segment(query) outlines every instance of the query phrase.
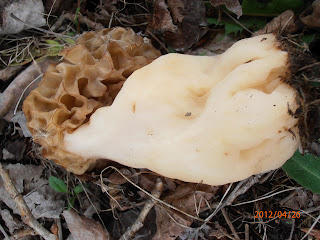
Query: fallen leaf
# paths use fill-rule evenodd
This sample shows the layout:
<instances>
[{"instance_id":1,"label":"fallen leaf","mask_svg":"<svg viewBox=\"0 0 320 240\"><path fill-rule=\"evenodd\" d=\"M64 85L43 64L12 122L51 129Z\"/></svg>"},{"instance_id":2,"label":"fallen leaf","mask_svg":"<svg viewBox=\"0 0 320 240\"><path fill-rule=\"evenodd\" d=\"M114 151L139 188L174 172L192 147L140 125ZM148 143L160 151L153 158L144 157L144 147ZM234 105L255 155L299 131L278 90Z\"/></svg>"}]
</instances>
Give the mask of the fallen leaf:
<instances>
[{"instance_id":1,"label":"fallen leaf","mask_svg":"<svg viewBox=\"0 0 320 240\"><path fill-rule=\"evenodd\" d=\"M173 32L177 31L177 26L174 25L170 13L166 4L164 0L154 1L154 7L153 5L154 10L153 17L151 23L152 29L156 31L169 31Z\"/></svg>"},{"instance_id":2,"label":"fallen leaf","mask_svg":"<svg viewBox=\"0 0 320 240\"><path fill-rule=\"evenodd\" d=\"M6 209L0 209L0 214L2 219L9 230L10 234L11 234L16 230L20 229L25 226L24 225L13 217L11 213Z\"/></svg>"},{"instance_id":3,"label":"fallen leaf","mask_svg":"<svg viewBox=\"0 0 320 240\"><path fill-rule=\"evenodd\" d=\"M3 147L2 154L3 154L2 157L3 160L14 159L15 157L15 155L11 153L7 150L4 148Z\"/></svg>"},{"instance_id":4,"label":"fallen leaf","mask_svg":"<svg viewBox=\"0 0 320 240\"><path fill-rule=\"evenodd\" d=\"M100 223L95 221L92 219L81 216L78 214L73 210L63 211L63 216L65 219L67 223L69 230L72 234L74 239L77 240L86 240L90 239L99 240L108 240L110 237L108 232L104 229Z\"/></svg>"},{"instance_id":5,"label":"fallen leaf","mask_svg":"<svg viewBox=\"0 0 320 240\"><path fill-rule=\"evenodd\" d=\"M195 49L189 53L187 54L195 55L208 56L212 56L223 53L225 51L233 45L237 40L236 36L234 34L232 35L226 35L222 32L209 37L209 40L202 46L198 48Z\"/></svg>"},{"instance_id":6,"label":"fallen leaf","mask_svg":"<svg viewBox=\"0 0 320 240\"><path fill-rule=\"evenodd\" d=\"M19 32L25 29L30 29L31 27L22 23L25 22L33 26L38 27L44 26L46 23L44 16L44 8L42 0L20 0L18 1L0 1L0 34L14 34ZM12 13L24 22L17 21L12 19L10 15Z\"/></svg>"},{"instance_id":7,"label":"fallen leaf","mask_svg":"<svg viewBox=\"0 0 320 240\"><path fill-rule=\"evenodd\" d=\"M220 187L215 186L211 186L203 184L196 184L190 183L183 185L179 185L176 189L162 200L170 204L184 212L196 216L200 213L202 208L206 206L206 201L208 201L212 198L214 194ZM175 239L191 225L193 221L193 219L184 215L185 214L178 213L170 209L167 209L161 206L156 205L155 208L156 212L157 232L152 240L161 240L159 239L171 240Z\"/></svg>"},{"instance_id":8,"label":"fallen leaf","mask_svg":"<svg viewBox=\"0 0 320 240\"><path fill-rule=\"evenodd\" d=\"M274 18L263 28L257 31L252 35L255 36L270 33L292 33L296 31L300 28L296 22L296 17L293 11L291 10L287 10L278 16Z\"/></svg>"},{"instance_id":9,"label":"fallen leaf","mask_svg":"<svg viewBox=\"0 0 320 240\"><path fill-rule=\"evenodd\" d=\"M13 154L15 159L18 161L22 160L23 156L24 158L24 154L26 147L26 145L23 139L16 139L18 140L11 141L7 141L5 145L5 148L8 152Z\"/></svg>"},{"instance_id":10,"label":"fallen leaf","mask_svg":"<svg viewBox=\"0 0 320 240\"><path fill-rule=\"evenodd\" d=\"M23 193L23 197L35 218L45 217L48 218L59 218L60 213L63 211L65 202L62 198L63 196L52 189L48 186L48 180L41 177L42 173L44 169L44 166L40 166L17 164L9 164L4 166L9 173L13 183L18 191L18 192ZM0 201L3 201L7 206L13 210L13 213L20 215L20 211L17 208L15 203L5 189L3 183L2 179L0 179Z\"/></svg>"},{"instance_id":11,"label":"fallen leaf","mask_svg":"<svg viewBox=\"0 0 320 240\"><path fill-rule=\"evenodd\" d=\"M299 189L295 190L296 195L292 195L292 197L282 204L281 207L285 207L294 210L298 210L306 208L311 198L310 197L305 189Z\"/></svg>"},{"instance_id":12,"label":"fallen leaf","mask_svg":"<svg viewBox=\"0 0 320 240\"><path fill-rule=\"evenodd\" d=\"M189 0L168 0L168 5L166 5L164 0L154 1L154 13L149 25L149 30L150 30L156 33L163 33L164 39L167 44L174 49L178 51L184 51L192 46L197 43L200 38L208 31L204 27L207 25L205 17L206 9L203 1L201 0L187 1Z\"/></svg>"},{"instance_id":13,"label":"fallen leaf","mask_svg":"<svg viewBox=\"0 0 320 240\"><path fill-rule=\"evenodd\" d=\"M18 112L12 117L11 121L14 123L20 124L19 125L20 127L25 138L26 137L32 137L32 135L27 126L27 121L23 112L24 111L20 111Z\"/></svg>"},{"instance_id":14,"label":"fallen leaf","mask_svg":"<svg viewBox=\"0 0 320 240\"><path fill-rule=\"evenodd\" d=\"M215 7L222 5L225 5L228 10L236 14L238 18L241 16L242 16L242 8L238 0L210 0L210 2L214 8Z\"/></svg>"},{"instance_id":15,"label":"fallen leaf","mask_svg":"<svg viewBox=\"0 0 320 240\"><path fill-rule=\"evenodd\" d=\"M313 2L311 7L308 8L300 14L300 19L302 22L304 24L309 27L315 28L316 27L320 27L320 0L317 0Z\"/></svg>"},{"instance_id":16,"label":"fallen leaf","mask_svg":"<svg viewBox=\"0 0 320 240\"><path fill-rule=\"evenodd\" d=\"M178 214L162 207L158 205L155 206L156 215L157 233L153 236L152 240L173 240L177 238L184 230L192 224L192 220L189 218L187 218L183 215Z\"/></svg>"}]
</instances>

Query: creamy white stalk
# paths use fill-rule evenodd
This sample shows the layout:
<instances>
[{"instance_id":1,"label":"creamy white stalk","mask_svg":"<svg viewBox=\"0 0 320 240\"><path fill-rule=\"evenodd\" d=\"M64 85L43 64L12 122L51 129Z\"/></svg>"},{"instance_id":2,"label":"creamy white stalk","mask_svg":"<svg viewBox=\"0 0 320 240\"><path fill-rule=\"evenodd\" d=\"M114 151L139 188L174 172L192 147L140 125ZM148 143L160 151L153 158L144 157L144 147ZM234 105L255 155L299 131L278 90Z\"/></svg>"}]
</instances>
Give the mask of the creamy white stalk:
<instances>
[{"instance_id":1,"label":"creamy white stalk","mask_svg":"<svg viewBox=\"0 0 320 240\"><path fill-rule=\"evenodd\" d=\"M98 109L91 117L89 123L82 126L73 133L65 135L64 142L66 150L86 158L100 158L109 159L128 166L139 168L147 168L164 176L191 182L200 182L213 185L218 185L245 179L251 175L278 168L293 155L298 146L299 140L295 126L297 122L288 112L288 108L297 109L295 90L279 80L288 72L288 54L278 48L278 44L274 35L264 35L239 41L224 53L217 56L194 56L178 54L166 54L150 64L134 72L126 81L122 89L111 106Z\"/></svg>"}]
</instances>

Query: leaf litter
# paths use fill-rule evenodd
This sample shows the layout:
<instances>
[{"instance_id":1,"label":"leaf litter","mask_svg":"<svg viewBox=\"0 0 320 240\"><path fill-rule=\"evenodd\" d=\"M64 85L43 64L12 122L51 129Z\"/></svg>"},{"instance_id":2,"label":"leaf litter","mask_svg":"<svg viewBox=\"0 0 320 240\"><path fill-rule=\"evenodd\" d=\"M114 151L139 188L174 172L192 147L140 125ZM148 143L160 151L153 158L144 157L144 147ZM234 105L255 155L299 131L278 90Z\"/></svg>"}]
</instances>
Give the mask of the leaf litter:
<instances>
[{"instance_id":1,"label":"leaf litter","mask_svg":"<svg viewBox=\"0 0 320 240\"><path fill-rule=\"evenodd\" d=\"M61 234L68 229L75 239L88 239L94 237L98 239L120 238L129 227L135 222L143 207L151 197L145 192L137 189L132 183L151 193L159 176L142 169L119 168L121 173L133 181L129 183L119 172L111 171L103 174L105 188L101 186L99 171L79 177L89 184L86 192L77 194L74 208L79 211L66 210L68 200L66 194L57 193L48 184L49 175L53 175L63 180L69 189L73 189L79 180L51 163L44 161L39 162L39 158L33 150L31 143L25 148L18 147L24 133L23 118L18 115L15 119L6 119L21 125L21 132L13 134L18 140L7 134L1 136L4 140L1 151L11 156L6 161L6 166L17 188L23 195L33 215L43 221L49 227L54 219L68 223L57 230ZM240 37L249 35L241 26L223 13L224 6L239 17L241 14L238 1L212 1L210 6L202 1L193 1L173 0L169 1L156 1L152 4L136 3L125 1L114 1L96 6L90 1L84 1L79 10L87 19L78 26L85 30L96 22L106 27L120 25L130 27L146 33L161 50L168 49L185 53L203 55L213 55L222 52ZM235 229L242 238L249 236L255 239L262 239L266 236L271 239L282 239L289 236L292 229L295 238L302 237L306 231L316 238L319 226L310 231L313 221L319 212L320 196L305 189L288 189L297 185L280 169L270 174L266 180L247 189L234 200L234 205L263 196L273 195L257 202L234 206L224 206ZM223 204L224 194L229 195L228 186L210 186L199 184L188 184L168 179L162 179L164 187L160 200L148 214L143 227L135 234L135 239L190 239L195 236L204 239L229 239L235 238L222 213L218 212L211 222L204 225L200 219L206 219L219 205ZM268 19L268 24L260 32L282 32L294 33L301 30L301 22L308 27L307 33L313 34L314 20L319 18L317 14L318 1L316 1L300 15L295 13L294 17L286 12L272 20ZM1 185L0 180L0 213L2 217L0 224L9 233L14 235L16 230L24 228L13 202ZM291 210L301 211L301 219L295 219L295 223L289 219L255 219L255 211L289 211ZM78 29L73 24L71 18L65 18L56 30L75 33ZM25 63L33 61L28 54L20 55L19 62ZM54 1L56 14L61 14L61 1ZM11 123L6 123L3 131L13 132ZM216 18L217 24L209 26L208 18ZM77 14L74 8L68 5L68 10L73 16ZM165 205L161 201L181 210L179 212ZM199 219L190 218L181 212L189 214ZM310 40L317 43L317 35ZM12 44L3 39L5 44L0 47ZM234 184L229 187L234 190L238 187ZM63 234L63 239L67 238L69 234ZM245 16L242 16L238 19L240 23ZM251 28L251 23L244 26ZM194 231L201 226L201 231ZM248 232L244 226L248 225ZM19 92L24 91L22 86ZM271 195L278 192L281 194ZM313 46L310 42L311 50Z\"/></svg>"}]
</instances>

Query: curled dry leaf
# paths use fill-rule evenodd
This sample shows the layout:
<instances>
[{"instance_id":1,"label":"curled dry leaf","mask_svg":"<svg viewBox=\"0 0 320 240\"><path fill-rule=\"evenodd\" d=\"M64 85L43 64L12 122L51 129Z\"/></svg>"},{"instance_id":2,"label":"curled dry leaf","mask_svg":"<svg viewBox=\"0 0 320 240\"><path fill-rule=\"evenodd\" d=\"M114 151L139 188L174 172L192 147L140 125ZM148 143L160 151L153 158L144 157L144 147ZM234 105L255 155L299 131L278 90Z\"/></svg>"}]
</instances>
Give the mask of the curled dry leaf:
<instances>
[{"instance_id":1,"label":"curled dry leaf","mask_svg":"<svg viewBox=\"0 0 320 240\"><path fill-rule=\"evenodd\" d=\"M167 0L168 4L167 6L164 0L154 1L154 11L152 19L149 25L150 30L155 32L159 32L163 33L164 37L166 43L173 48L178 51L183 51L189 48L197 42L207 31L202 27L206 25L205 14L206 10L203 1L199 0L192 1L184 0Z\"/></svg>"},{"instance_id":2,"label":"curled dry leaf","mask_svg":"<svg viewBox=\"0 0 320 240\"><path fill-rule=\"evenodd\" d=\"M225 5L227 9L236 14L238 18L241 16L242 16L242 8L238 0L210 0L210 3L215 7L222 5Z\"/></svg>"},{"instance_id":3,"label":"curled dry leaf","mask_svg":"<svg viewBox=\"0 0 320 240\"><path fill-rule=\"evenodd\" d=\"M90 239L101 240L107 240L111 237L109 237L109 233L104 229L100 223L93 220L92 219L81 216L78 214L73 210L68 210L70 211L65 211L64 210L63 215L67 223L69 229L72 234L74 239L77 240L86 240Z\"/></svg>"},{"instance_id":4,"label":"curled dry leaf","mask_svg":"<svg viewBox=\"0 0 320 240\"><path fill-rule=\"evenodd\" d=\"M184 233L185 228L191 225L192 223L191 219L186 219L185 217L175 213L158 205L155 206L156 216L157 233L153 236L152 240L173 240L177 238L183 231Z\"/></svg>"},{"instance_id":5,"label":"curled dry leaf","mask_svg":"<svg viewBox=\"0 0 320 240\"><path fill-rule=\"evenodd\" d=\"M300 21L301 19L302 23L309 27L320 27L320 0L317 0L313 2L312 6L303 11L300 16Z\"/></svg>"},{"instance_id":6,"label":"curled dry leaf","mask_svg":"<svg viewBox=\"0 0 320 240\"><path fill-rule=\"evenodd\" d=\"M299 26L296 21L297 18L292 10L287 10L278 16L274 18L263 28L257 31L252 35L255 36L268 33L292 33L298 30Z\"/></svg>"},{"instance_id":7,"label":"curled dry leaf","mask_svg":"<svg viewBox=\"0 0 320 240\"><path fill-rule=\"evenodd\" d=\"M176 207L184 212L195 216L200 213L202 208L206 206L206 201L210 201L214 194L218 190L218 186L211 186L203 184L189 184L185 185L179 185L176 190L171 193L162 200ZM155 208L156 212L157 232L153 238L153 240L163 239L167 240L176 239L186 228L192 224L192 219L181 214L157 205Z\"/></svg>"}]
</instances>

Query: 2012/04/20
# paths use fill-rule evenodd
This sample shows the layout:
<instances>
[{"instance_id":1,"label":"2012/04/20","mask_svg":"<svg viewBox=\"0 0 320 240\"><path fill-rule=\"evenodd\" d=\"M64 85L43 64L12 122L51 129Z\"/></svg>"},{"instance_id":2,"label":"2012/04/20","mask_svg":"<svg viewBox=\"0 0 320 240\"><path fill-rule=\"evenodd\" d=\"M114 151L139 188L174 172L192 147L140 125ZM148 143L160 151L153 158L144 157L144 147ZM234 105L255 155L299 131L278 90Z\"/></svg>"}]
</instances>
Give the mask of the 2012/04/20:
<instances>
[{"instance_id":1,"label":"2012/04/20","mask_svg":"<svg viewBox=\"0 0 320 240\"><path fill-rule=\"evenodd\" d=\"M264 211L255 211L255 215L254 218L288 218L300 218L300 212L298 211Z\"/></svg>"}]
</instances>

